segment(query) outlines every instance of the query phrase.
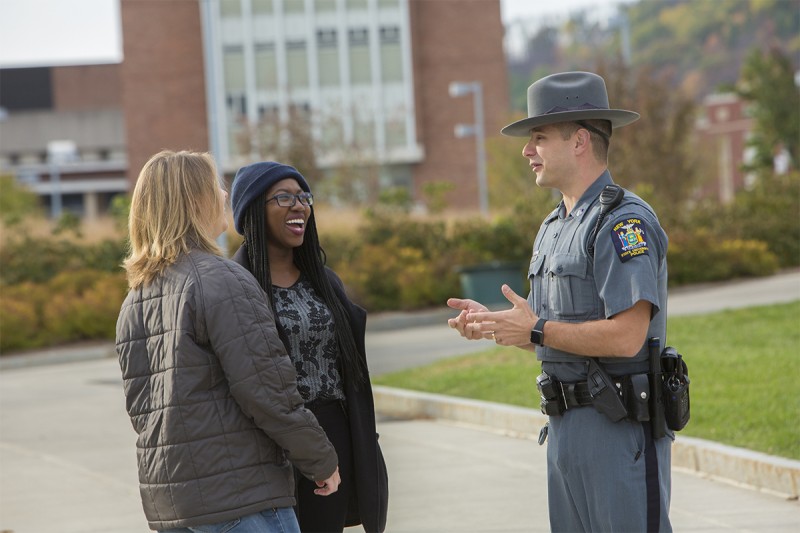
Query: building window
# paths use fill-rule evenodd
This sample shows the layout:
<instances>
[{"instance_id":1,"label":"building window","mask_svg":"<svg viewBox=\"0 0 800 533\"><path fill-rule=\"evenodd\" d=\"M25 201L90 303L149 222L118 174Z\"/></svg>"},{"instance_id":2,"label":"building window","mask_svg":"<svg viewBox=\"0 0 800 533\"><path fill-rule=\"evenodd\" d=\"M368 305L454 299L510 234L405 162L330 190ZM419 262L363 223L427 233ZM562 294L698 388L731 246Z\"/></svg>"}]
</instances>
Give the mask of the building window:
<instances>
[{"instance_id":1,"label":"building window","mask_svg":"<svg viewBox=\"0 0 800 533\"><path fill-rule=\"evenodd\" d=\"M351 29L349 32L349 49L350 71L350 80L352 84L367 84L371 83L371 67L369 51L368 33L368 29Z\"/></svg>"},{"instance_id":2,"label":"building window","mask_svg":"<svg viewBox=\"0 0 800 533\"><path fill-rule=\"evenodd\" d=\"M226 103L230 119L235 121L241 117L246 115L246 96L243 94L228 94L226 97Z\"/></svg>"},{"instance_id":3,"label":"building window","mask_svg":"<svg viewBox=\"0 0 800 533\"><path fill-rule=\"evenodd\" d=\"M307 88L309 85L308 68L308 61L305 41L291 41L287 43L287 67L288 83L290 88Z\"/></svg>"},{"instance_id":4,"label":"building window","mask_svg":"<svg viewBox=\"0 0 800 533\"><path fill-rule=\"evenodd\" d=\"M331 12L336 11L336 0L315 0L314 4L316 12Z\"/></svg>"},{"instance_id":5,"label":"building window","mask_svg":"<svg viewBox=\"0 0 800 533\"><path fill-rule=\"evenodd\" d=\"M284 0L284 9L285 13L303 13L305 10L305 4L304 0Z\"/></svg>"},{"instance_id":6,"label":"building window","mask_svg":"<svg viewBox=\"0 0 800 533\"><path fill-rule=\"evenodd\" d=\"M241 9L241 4L240 0L220 0L220 13L222 17L238 17L240 18L242 14Z\"/></svg>"},{"instance_id":7,"label":"building window","mask_svg":"<svg viewBox=\"0 0 800 533\"><path fill-rule=\"evenodd\" d=\"M357 147L363 150L369 150L374 148L374 121L369 118L361 118L356 121L354 131L354 140Z\"/></svg>"},{"instance_id":8,"label":"building window","mask_svg":"<svg viewBox=\"0 0 800 533\"><path fill-rule=\"evenodd\" d=\"M273 0L252 0L252 8L254 14L272 14L274 10Z\"/></svg>"},{"instance_id":9,"label":"building window","mask_svg":"<svg viewBox=\"0 0 800 533\"><path fill-rule=\"evenodd\" d=\"M223 51L223 64L225 83L225 87L227 92L245 91L245 72L243 50L241 46L226 46Z\"/></svg>"},{"instance_id":10,"label":"building window","mask_svg":"<svg viewBox=\"0 0 800 533\"><path fill-rule=\"evenodd\" d=\"M272 43L255 44L255 65L256 87L261 90L276 90L278 85L277 82L277 63L275 49Z\"/></svg>"},{"instance_id":11,"label":"building window","mask_svg":"<svg viewBox=\"0 0 800 533\"><path fill-rule=\"evenodd\" d=\"M385 130L386 146L389 148L394 148L406 146L406 125L404 120L401 118L397 120L388 120L385 125Z\"/></svg>"},{"instance_id":12,"label":"building window","mask_svg":"<svg viewBox=\"0 0 800 533\"><path fill-rule=\"evenodd\" d=\"M337 86L340 84L337 34L336 30L319 30L317 34L319 81L321 86Z\"/></svg>"},{"instance_id":13,"label":"building window","mask_svg":"<svg viewBox=\"0 0 800 533\"><path fill-rule=\"evenodd\" d=\"M379 8L386 9L391 8L395 8L399 7L399 0L378 0L378 4Z\"/></svg>"},{"instance_id":14,"label":"building window","mask_svg":"<svg viewBox=\"0 0 800 533\"><path fill-rule=\"evenodd\" d=\"M402 55L400 41L399 28L395 27L386 27L380 29L380 38L381 72L382 82L399 82L403 81L403 74Z\"/></svg>"},{"instance_id":15,"label":"building window","mask_svg":"<svg viewBox=\"0 0 800 533\"><path fill-rule=\"evenodd\" d=\"M368 4L367 0L346 0L346 7L348 11L355 10L366 10Z\"/></svg>"}]
</instances>

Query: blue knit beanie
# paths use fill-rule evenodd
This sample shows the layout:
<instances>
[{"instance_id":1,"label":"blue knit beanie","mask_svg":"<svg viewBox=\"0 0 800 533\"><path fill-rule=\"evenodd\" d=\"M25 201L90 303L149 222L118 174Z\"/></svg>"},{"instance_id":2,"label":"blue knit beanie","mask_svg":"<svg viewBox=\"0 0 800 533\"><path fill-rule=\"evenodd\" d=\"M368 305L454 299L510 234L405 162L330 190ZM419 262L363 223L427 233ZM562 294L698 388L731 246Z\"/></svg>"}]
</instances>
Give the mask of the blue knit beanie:
<instances>
[{"instance_id":1,"label":"blue knit beanie","mask_svg":"<svg viewBox=\"0 0 800 533\"><path fill-rule=\"evenodd\" d=\"M304 191L310 192L310 188L304 177L294 167L271 161L267 161L244 166L237 171L232 184L231 201L235 228L238 233L243 235L243 225L244 214L250 203L279 181L289 178L296 180Z\"/></svg>"}]
</instances>

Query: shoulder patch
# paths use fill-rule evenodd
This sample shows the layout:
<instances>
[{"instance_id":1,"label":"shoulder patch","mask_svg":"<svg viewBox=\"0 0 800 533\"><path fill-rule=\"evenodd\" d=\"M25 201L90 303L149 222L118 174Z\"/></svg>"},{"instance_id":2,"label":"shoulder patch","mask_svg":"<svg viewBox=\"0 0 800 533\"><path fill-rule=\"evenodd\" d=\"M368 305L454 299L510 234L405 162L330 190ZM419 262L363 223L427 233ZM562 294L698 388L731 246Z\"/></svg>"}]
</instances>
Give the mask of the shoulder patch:
<instances>
[{"instance_id":1,"label":"shoulder patch","mask_svg":"<svg viewBox=\"0 0 800 533\"><path fill-rule=\"evenodd\" d=\"M648 244L647 237L644 226L640 218L624 218L617 221L613 226L611 232L611 238L618 256L623 263L634 257L644 255L648 255Z\"/></svg>"}]
</instances>

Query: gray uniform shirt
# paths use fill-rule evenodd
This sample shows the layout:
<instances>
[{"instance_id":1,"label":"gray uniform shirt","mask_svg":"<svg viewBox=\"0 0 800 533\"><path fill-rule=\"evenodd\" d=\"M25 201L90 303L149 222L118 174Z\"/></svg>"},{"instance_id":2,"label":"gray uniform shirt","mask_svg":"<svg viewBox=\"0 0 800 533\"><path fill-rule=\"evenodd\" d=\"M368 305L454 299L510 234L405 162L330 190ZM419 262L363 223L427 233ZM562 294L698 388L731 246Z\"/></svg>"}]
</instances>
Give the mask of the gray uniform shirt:
<instances>
[{"instance_id":1,"label":"gray uniform shirt","mask_svg":"<svg viewBox=\"0 0 800 533\"><path fill-rule=\"evenodd\" d=\"M594 258L587 253L589 239L600 211L599 195L605 185L613 183L609 172L605 171L585 192L567 216L563 201L544 221L536 237L528 273L531 290L527 299L538 317L561 322L576 323L609 318L630 308L640 300L645 300L654 305L647 338L659 337L663 349L666 333L667 289L667 237L651 207L639 197L626 190L622 202L608 213L597 235ZM546 372L563 381L585 380L587 358L547 346L537 347L537 356ZM635 358L600 358L612 376L647 371L648 347L646 341Z\"/></svg>"}]
</instances>

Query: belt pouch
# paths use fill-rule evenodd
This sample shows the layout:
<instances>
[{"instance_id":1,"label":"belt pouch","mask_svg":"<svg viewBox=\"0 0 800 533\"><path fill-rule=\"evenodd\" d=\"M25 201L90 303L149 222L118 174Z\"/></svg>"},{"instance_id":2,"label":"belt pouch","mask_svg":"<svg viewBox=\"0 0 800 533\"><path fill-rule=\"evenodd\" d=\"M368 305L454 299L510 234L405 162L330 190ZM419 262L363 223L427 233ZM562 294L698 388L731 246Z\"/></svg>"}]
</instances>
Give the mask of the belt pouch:
<instances>
[{"instance_id":1,"label":"belt pouch","mask_svg":"<svg viewBox=\"0 0 800 533\"><path fill-rule=\"evenodd\" d=\"M649 383L647 374L634 374L629 376L628 407L631 418L639 422L650 421L649 409L650 393Z\"/></svg>"}]
</instances>

